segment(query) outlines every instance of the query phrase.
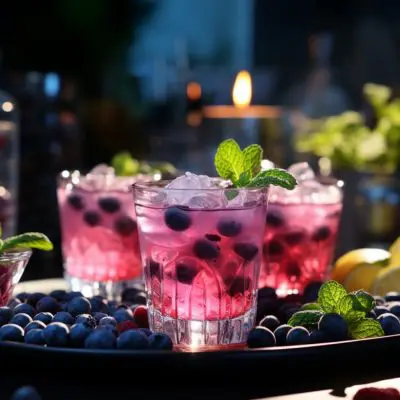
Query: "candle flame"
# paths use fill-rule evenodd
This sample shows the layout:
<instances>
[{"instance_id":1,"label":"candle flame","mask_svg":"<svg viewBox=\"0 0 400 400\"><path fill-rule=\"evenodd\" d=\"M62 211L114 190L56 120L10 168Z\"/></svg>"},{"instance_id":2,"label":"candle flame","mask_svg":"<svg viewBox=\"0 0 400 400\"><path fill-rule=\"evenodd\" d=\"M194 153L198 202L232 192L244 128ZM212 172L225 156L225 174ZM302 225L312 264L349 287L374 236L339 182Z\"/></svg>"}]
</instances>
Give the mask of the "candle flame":
<instances>
[{"instance_id":1,"label":"candle flame","mask_svg":"<svg viewBox=\"0 0 400 400\"><path fill-rule=\"evenodd\" d=\"M251 101L252 95L252 85L251 76L248 71L240 71L237 75L234 84L232 94L233 102L236 107L245 107L249 105Z\"/></svg>"}]
</instances>

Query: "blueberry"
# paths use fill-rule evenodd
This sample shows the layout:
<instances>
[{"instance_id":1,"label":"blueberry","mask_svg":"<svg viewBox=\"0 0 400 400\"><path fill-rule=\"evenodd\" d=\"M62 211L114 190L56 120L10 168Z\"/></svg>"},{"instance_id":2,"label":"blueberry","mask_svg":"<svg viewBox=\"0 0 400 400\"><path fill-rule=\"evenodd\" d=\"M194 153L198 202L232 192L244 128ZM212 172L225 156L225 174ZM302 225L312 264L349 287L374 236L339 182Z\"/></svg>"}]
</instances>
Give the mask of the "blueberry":
<instances>
[{"instance_id":1,"label":"blueberry","mask_svg":"<svg viewBox=\"0 0 400 400\"><path fill-rule=\"evenodd\" d=\"M66 301L68 302L70 301L74 298L79 297L84 297L82 293L79 291L70 291L72 292L68 292L67 295Z\"/></svg>"},{"instance_id":2,"label":"blueberry","mask_svg":"<svg viewBox=\"0 0 400 400\"><path fill-rule=\"evenodd\" d=\"M151 278L152 277L156 277L159 279L161 279L161 265L153 260L149 260L148 263L148 270Z\"/></svg>"},{"instance_id":3,"label":"blueberry","mask_svg":"<svg viewBox=\"0 0 400 400\"><path fill-rule=\"evenodd\" d=\"M43 312L36 314L36 316L32 319L35 320L40 321L47 325L52 322L53 318L53 314L49 312Z\"/></svg>"},{"instance_id":4,"label":"blueberry","mask_svg":"<svg viewBox=\"0 0 400 400\"><path fill-rule=\"evenodd\" d=\"M30 293L27 299L27 303L33 307L37 308L37 303L40 302L38 301L47 296L43 293L40 292Z\"/></svg>"},{"instance_id":5,"label":"blueberry","mask_svg":"<svg viewBox=\"0 0 400 400\"><path fill-rule=\"evenodd\" d=\"M258 247L255 245L251 243L246 243L240 242L242 243L235 243L233 247L233 249L237 255L238 255L244 259L245 261L249 261L253 260L258 253Z\"/></svg>"},{"instance_id":6,"label":"blueberry","mask_svg":"<svg viewBox=\"0 0 400 400\"><path fill-rule=\"evenodd\" d=\"M59 322L63 323L67 325L71 325L74 324L75 320L73 316L68 312L62 311L55 313L52 323L53 322Z\"/></svg>"},{"instance_id":7,"label":"blueberry","mask_svg":"<svg viewBox=\"0 0 400 400\"><path fill-rule=\"evenodd\" d=\"M29 331L25 332L24 340L26 344L40 345L42 346L46 344L43 334L43 330L41 329L30 329Z\"/></svg>"},{"instance_id":8,"label":"blueberry","mask_svg":"<svg viewBox=\"0 0 400 400\"><path fill-rule=\"evenodd\" d=\"M22 327L18 325L11 323L1 326L0 329L0 341L12 341L19 342L23 341L24 335L24 331Z\"/></svg>"},{"instance_id":9,"label":"blueberry","mask_svg":"<svg viewBox=\"0 0 400 400\"><path fill-rule=\"evenodd\" d=\"M53 347L63 347L67 345L69 332L67 325L63 323L59 322L53 322L46 327L46 328L42 330L44 339L47 345Z\"/></svg>"},{"instance_id":10,"label":"blueberry","mask_svg":"<svg viewBox=\"0 0 400 400\"><path fill-rule=\"evenodd\" d=\"M284 218L281 212L280 212L276 210L269 210L267 213L266 220L266 224L272 227L277 228L283 226L285 222Z\"/></svg>"},{"instance_id":11,"label":"blueberry","mask_svg":"<svg viewBox=\"0 0 400 400\"><path fill-rule=\"evenodd\" d=\"M108 307L106 302L104 299L100 299L95 297L93 297L89 299L91 306L91 312L94 313L98 312L107 313L108 311Z\"/></svg>"},{"instance_id":12,"label":"blueberry","mask_svg":"<svg viewBox=\"0 0 400 400\"><path fill-rule=\"evenodd\" d=\"M283 234L283 239L287 244L291 246L295 246L301 244L305 239L305 234L303 230L293 230Z\"/></svg>"},{"instance_id":13,"label":"blueberry","mask_svg":"<svg viewBox=\"0 0 400 400\"><path fill-rule=\"evenodd\" d=\"M389 313L385 313L378 316L377 320L380 324L385 334L385 335L389 335L400 334L400 321L398 317L393 314Z\"/></svg>"},{"instance_id":14,"label":"blueberry","mask_svg":"<svg viewBox=\"0 0 400 400\"><path fill-rule=\"evenodd\" d=\"M241 233L242 229L242 225L240 222L233 220L225 219L221 219L217 224L217 229L219 233L223 236L229 237L233 237L236 236Z\"/></svg>"},{"instance_id":15,"label":"blueberry","mask_svg":"<svg viewBox=\"0 0 400 400\"><path fill-rule=\"evenodd\" d=\"M135 221L131 218L127 216L122 216L117 218L114 224L115 231L122 236L127 237L131 235L136 231L137 225Z\"/></svg>"},{"instance_id":16,"label":"blueberry","mask_svg":"<svg viewBox=\"0 0 400 400\"><path fill-rule=\"evenodd\" d=\"M264 287L258 290L258 299L265 298L273 299L277 299L277 296L276 291L274 288L270 287Z\"/></svg>"},{"instance_id":17,"label":"blueberry","mask_svg":"<svg viewBox=\"0 0 400 400\"><path fill-rule=\"evenodd\" d=\"M71 194L73 195L68 196L67 201L70 206L76 210L79 211L83 210L85 207L85 203L84 198L76 194Z\"/></svg>"},{"instance_id":18,"label":"blueberry","mask_svg":"<svg viewBox=\"0 0 400 400\"><path fill-rule=\"evenodd\" d=\"M399 292L391 291L386 294L385 297L386 302L400 301L400 294Z\"/></svg>"},{"instance_id":19,"label":"blueberry","mask_svg":"<svg viewBox=\"0 0 400 400\"><path fill-rule=\"evenodd\" d=\"M191 285L194 279L197 275L199 271L197 267L192 265L187 265L183 263L178 263L176 266L176 278L180 283L187 284Z\"/></svg>"},{"instance_id":20,"label":"blueberry","mask_svg":"<svg viewBox=\"0 0 400 400\"><path fill-rule=\"evenodd\" d=\"M83 323L87 324L90 328L94 328L97 326L97 322L95 317L89 314L81 314L76 317L75 324Z\"/></svg>"},{"instance_id":21,"label":"blueberry","mask_svg":"<svg viewBox=\"0 0 400 400\"><path fill-rule=\"evenodd\" d=\"M276 340L274 335L272 331L264 327L258 326L251 330L247 339L247 346L250 348L258 348L271 347L276 345Z\"/></svg>"},{"instance_id":22,"label":"blueberry","mask_svg":"<svg viewBox=\"0 0 400 400\"><path fill-rule=\"evenodd\" d=\"M153 332L148 328L139 328L139 330L145 334L147 336L149 336L153 334Z\"/></svg>"},{"instance_id":23,"label":"blueberry","mask_svg":"<svg viewBox=\"0 0 400 400\"><path fill-rule=\"evenodd\" d=\"M77 323L72 326L69 334L70 344L72 347L76 347L80 348L84 347L85 341L90 334L92 333L93 329L88 324L84 323Z\"/></svg>"},{"instance_id":24,"label":"blueberry","mask_svg":"<svg viewBox=\"0 0 400 400\"><path fill-rule=\"evenodd\" d=\"M221 237L219 235L215 234L205 234L205 238L208 240L212 241L217 242L221 241Z\"/></svg>"},{"instance_id":25,"label":"blueberry","mask_svg":"<svg viewBox=\"0 0 400 400\"><path fill-rule=\"evenodd\" d=\"M147 296L145 292L140 292L138 293L137 293L133 300L133 304L138 305L146 305L147 303Z\"/></svg>"},{"instance_id":26,"label":"blueberry","mask_svg":"<svg viewBox=\"0 0 400 400\"><path fill-rule=\"evenodd\" d=\"M13 315L13 310L10 308L6 306L2 306L4 307L0 307L0 326L2 326L8 323L11 319Z\"/></svg>"},{"instance_id":27,"label":"blueberry","mask_svg":"<svg viewBox=\"0 0 400 400\"><path fill-rule=\"evenodd\" d=\"M393 314L398 317L400 317L400 302L393 302L389 307L389 312Z\"/></svg>"},{"instance_id":28,"label":"blueberry","mask_svg":"<svg viewBox=\"0 0 400 400\"><path fill-rule=\"evenodd\" d=\"M270 329L271 331L275 331L276 328L280 325L280 321L279 320L276 316L272 315L267 315L260 321L258 325Z\"/></svg>"},{"instance_id":29,"label":"blueberry","mask_svg":"<svg viewBox=\"0 0 400 400\"><path fill-rule=\"evenodd\" d=\"M331 229L327 226L322 226L318 228L317 228L312 235L311 238L314 242L321 242L327 240L331 235Z\"/></svg>"},{"instance_id":30,"label":"blueberry","mask_svg":"<svg viewBox=\"0 0 400 400\"><path fill-rule=\"evenodd\" d=\"M305 287L303 293L303 302L305 303L309 303L316 302L318 298L318 294L323 282L319 281L310 281Z\"/></svg>"},{"instance_id":31,"label":"blueberry","mask_svg":"<svg viewBox=\"0 0 400 400\"><path fill-rule=\"evenodd\" d=\"M265 316L271 314L275 314L279 308L280 302L279 300L271 298L260 298L257 303L257 313L256 320L259 321Z\"/></svg>"},{"instance_id":32,"label":"blueberry","mask_svg":"<svg viewBox=\"0 0 400 400\"><path fill-rule=\"evenodd\" d=\"M220 253L220 250L218 246L214 243L206 240L200 239L194 243L193 247L193 251L196 256L201 259L214 259L218 257Z\"/></svg>"},{"instance_id":33,"label":"blueberry","mask_svg":"<svg viewBox=\"0 0 400 400\"><path fill-rule=\"evenodd\" d=\"M33 386L23 386L15 391L12 396L10 400L40 400L42 399L38 392L37 391Z\"/></svg>"},{"instance_id":34,"label":"blueberry","mask_svg":"<svg viewBox=\"0 0 400 400\"><path fill-rule=\"evenodd\" d=\"M167 334L163 333L154 333L149 336L150 348L158 350L172 350L173 348L173 343L171 339Z\"/></svg>"},{"instance_id":35,"label":"blueberry","mask_svg":"<svg viewBox=\"0 0 400 400\"><path fill-rule=\"evenodd\" d=\"M374 307L373 311L374 311L377 317L378 317L383 314L388 313L389 313L389 308L385 306L377 306L375 307Z\"/></svg>"},{"instance_id":36,"label":"blueberry","mask_svg":"<svg viewBox=\"0 0 400 400\"><path fill-rule=\"evenodd\" d=\"M99 322L99 326L111 325L116 326L117 324L117 323L116 319L110 316L106 316L106 317L101 318Z\"/></svg>"},{"instance_id":37,"label":"blueberry","mask_svg":"<svg viewBox=\"0 0 400 400\"><path fill-rule=\"evenodd\" d=\"M118 322L116 323L120 323L124 321L134 321L133 314L131 310L129 309L121 309L123 308L119 309L113 314L114 319Z\"/></svg>"},{"instance_id":38,"label":"blueberry","mask_svg":"<svg viewBox=\"0 0 400 400\"><path fill-rule=\"evenodd\" d=\"M244 294L244 292L250 289L252 283L250 278L246 277L235 277L231 284L228 292L230 296L234 297L236 295L240 294Z\"/></svg>"},{"instance_id":39,"label":"blueberry","mask_svg":"<svg viewBox=\"0 0 400 400\"><path fill-rule=\"evenodd\" d=\"M279 257L283 255L285 251L283 244L279 241L275 239L272 239L266 244L265 255L269 257Z\"/></svg>"},{"instance_id":40,"label":"blueberry","mask_svg":"<svg viewBox=\"0 0 400 400\"><path fill-rule=\"evenodd\" d=\"M113 332L109 329L102 327L104 328L99 328L91 332L84 342L84 347L90 349L111 349L115 348L116 344L116 337Z\"/></svg>"},{"instance_id":41,"label":"blueberry","mask_svg":"<svg viewBox=\"0 0 400 400\"><path fill-rule=\"evenodd\" d=\"M317 330L315 330L310 333L310 343L316 344L328 342L332 340L325 332Z\"/></svg>"},{"instance_id":42,"label":"blueberry","mask_svg":"<svg viewBox=\"0 0 400 400\"><path fill-rule=\"evenodd\" d=\"M281 322L286 323L288 322L292 315L299 311L301 306L300 304L292 303L287 303L278 308L277 315Z\"/></svg>"},{"instance_id":43,"label":"blueberry","mask_svg":"<svg viewBox=\"0 0 400 400\"><path fill-rule=\"evenodd\" d=\"M25 303L23 303L18 305L14 308L13 313L14 315L22 313L27 314L31 317L32 317L36 314L36 310L30 305Z\"/></svg>"},{"instance_id":44,"label":"blueberry","mask_svg":"<svg viewBox=\"0 0 400 400\"><path fill-rule=\"evenodd\" d=\"M348 339L348 326L346 321L343 317L338 314L332 313L328 313L323 315L319 321L318 326L318 330L323 332L333 341L340 341Z\"/></svg>"},{"instance_id":45,"label":"blueberry","mask_svg":"<svg viewBox=\"0 0 400 400\"><path fill-rule=\"evenodd\" d=\"M25 330L25 334L31 330L34 329L44 329L46 326L47 325L40 321L33 321L29 323L25 326L24 332Z\"/></svg>"},{"instance_id":46,"label":"blueberry","mask_svg":"<svg viewBox=\"0 0 400 400\"><path fill-rule=\"evenodd\" d=\"M27 314L20 313L13 316L10 321L11 324L15 324L20 326L23 328L29 324L31 321L32 323L32 318Z\"/></svg>"},{"instance_id":47,"label":"blueberry","mask_svg":"<svg viewBox=\"0 0 400 400\"><path fill-rule=\"evenodd\" d=\"M111 214L116 212L119 211L119 210L121 206L120 202L117 198L113 197L102 197L98 199L98 205L100 209L107 213Z\"/></svg>"},{"instance_id":48,"label":"blueberry","mask_svg":"<svg viewBox=\"0 0 400 400\"><path fill-rule=\"evenodd\" d=\"M83 297L74 297L68 304L68 312L74 317L75 317L81 314L90 314L91 312L91 306L90 302L87 298Z\"/></svg>"},{"instance_id":49,"label":"blueberry","mask_svg":"<svg viewBox=\"0 0 400 400\"><path fill-rule=\"evenodd\" d=\"M98 325L101 319L105 317L108 317L108 314L101 312L96 312L92 314L96 321L97 326Z\"/></svg>"},{"instance_id":50,"label":"blueberry","mask_svg":"<svg viewBox=\"0 0 400 400\"><path fill-rule=\"evenodd\" d=\"M274 334L276 339L276 343L278 346L282 346L286 345L286 340L287 334L292 328L292 326L286 324L278 326L274 331Z\"/></svg>"},{"instance_id":51,"label":"blueberry","mask_svg":"<svg viewBox=\"0 0 400 400\"><path fill-rule=\"evenodd\" d=\"M376 315L374 311L372 310L367 312L366 313L366 317L369 318L376 319L377 316Z\"/></svg>"},{"instance_id":52,"label":"blueberry","mask_svg":"<svg viewBox=\"0 0 400 400\"><path fill-rule=\"evenodd\" d=\"M184 231L190 227L192 222L190 217L187 212L180 208L175 206L173 206L168 208L165 212L164 217L164 221L167 226L171 229L175 231Z\"/></svg>"},{"instance_id":53,"label":"blueberry","mask_svg":"<svg viewBox=\"0 0 400 400\"><path fill-rule=\"evenodd\" d=\"M53 297L53 298L59 302L63 302L67 301L67 292L64 290L54 290L49 293L49 296Z\"/></svg>"},{"instance_id":54,"label":"blueberry","mask_svg":"<svg viewBox=\"0 0 400 400\"><path fill-rule=\"evenodd\" d=\"M23 303L28 299L29 295L27 292L22 292L18 294L15 297Z\"/></svg>"},{"instance_id":55,"label":"blueberry","mask_svg":"<svg viewBox=\"0 0 400 400\"><path fill-rule=\"evenodd\" d=\"M96 211L89 210L91 211L86 211L83 215L83 219L86 224L92 227L94 227L100 225L101 221L101 217L99 213Z\"/></svg>"},{"instance_id":56,"label":"blueberry","mask_svg":"<svg viewBox=\"0 0 400 400\"><path fill-rule=\"evenodd\" d=\"M138 330L129 330L124 332L118 337L117 342L117 348L122 349L142 350L147 349L150 347L149 337L142 332Z\"/></svg>"},{"instance_id":57,"label":"blueberry","mask_svg":"<svg viewBox=\"0 0 400 400\"><path fill-rule=\"evenodd\" d=\"M310 336L309 332L306 328L299 326L297 327L293 327L287 334L286 341L288 346L289 345L297 345L308 344L310 341Z\"/></svg>"},{"instance_id":58,"label":"blueberry","mask_svg":"<svg viewBox=\"0 0 400 400\"><path fill-rule=\"evenodd\" d=\"M373 295L374 301L375 299L376 306L380 306L385 304L385 299L383 297L375 295L374 297Z\"/></svg>"},{"instance_id":59,"label":"blueberry","mask_svg":"<svg viewBox=\"0 0 400 400\"><path fill-rule=\"evenodd\" d=\"M49 296L44 297L38 301L37 306L36 308L38 312L49 312L53 314L57 313L60 309L60 305L58 303L54 298Z\"/></svg>"},{"instance_id":60,"label":"blueberry","mask_svg":"<svg viewBox=\"0 0 400 400\"><path fill-rule=\"evenodd\" d=\"M111 300L110 302L109 300L107 304L108 306L109 311L108 312L111 316L118 308L118 302Z\"/></svg>"},{"instance_id":61,"label":"blueberry","mask_svg":"<svg viewBox=\"0 0 400 400\"><path fill-rule=\"evenodd\" d=\"M7 305L9 308L14 309L16 305L21 304L21 301L17 298L12 298L8 301Z\"/></svg>"},{"instance_id":62,"label":"blueberry","mask_svg":"<svg viewBox=\"0 0 400 400\"><path fill-rule=\"evenodd\" d=\"M118 327L111 324L107 324L100 327L98 328L103 329L109 330L115 337L117 337L120 332L119 333ZM133 324L135 323L131 321L130 321L129 322ZM123 322L126 323L127 323L127 321Z\"/></svg>"}]
</instances>

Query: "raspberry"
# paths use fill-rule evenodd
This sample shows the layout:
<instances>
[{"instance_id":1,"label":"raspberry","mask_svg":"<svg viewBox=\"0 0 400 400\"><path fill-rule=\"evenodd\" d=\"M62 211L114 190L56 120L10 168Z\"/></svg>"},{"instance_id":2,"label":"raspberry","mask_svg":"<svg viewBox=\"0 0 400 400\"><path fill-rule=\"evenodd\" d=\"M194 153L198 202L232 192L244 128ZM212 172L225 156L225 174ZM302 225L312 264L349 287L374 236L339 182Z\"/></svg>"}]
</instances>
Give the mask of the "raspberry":
<instances>
[{"instance_id":1,"label":"raspberry","mask_svg":"<svg viewBox=\"0 0 400 400\"><path fill-rule=\"evenodd\" d=\"M138 329L138 325L134 322L129 320L128 320L118 323L117 327L118 331L121 334L123 332L134 329Z\"/></svg>"},{"instance_id":2,"label":"raspberry","mask_svg":"<svg viewBox=\"0 0 400 400\"><path fill-rule=\"evenodd\" d=\"M380 388L369 387L358 390L353 399L354 400L400 400L400 393L397 389L393 388Z\"/></svg>"},{"instance_id":3,"label":"raspberry","mask_svg":"<svg viewBox=\"0 0 400 400\"><path fill-rule=\"evenodd\" d=\"M139 306L135 308L133 315L135 321L141 329L142 328L149 328L148 314L147 307L143 306Z\"/></svg>"}]
</instances>

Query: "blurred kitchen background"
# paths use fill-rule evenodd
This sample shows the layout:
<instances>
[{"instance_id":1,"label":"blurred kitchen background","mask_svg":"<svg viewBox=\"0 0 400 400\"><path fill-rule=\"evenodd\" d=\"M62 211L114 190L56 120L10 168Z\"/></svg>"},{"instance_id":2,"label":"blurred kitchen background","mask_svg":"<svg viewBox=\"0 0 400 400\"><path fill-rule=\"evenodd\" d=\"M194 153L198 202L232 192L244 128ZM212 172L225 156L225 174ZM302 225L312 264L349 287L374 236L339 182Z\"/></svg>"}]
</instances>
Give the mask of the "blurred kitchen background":
<instances>
[{"instance_id":1,"label":"blurred kitchen background","mask_svg":"<svg viewBox=\"0 0 400 400\"><path fill-rule=\"evenodd\" d=\"M10 232L39 231L46 233L56 244L55 252L35 252L23 279L62 276L58 213L56 197L57 173L64 169L89 169L100 162L109 162L115 153L127 149L137 159L169 161L181 170L214 174L212 158L217 144L225 137L234 137L242 144L257 142L263 146L265 156L283 168L298 160L308 160L324 174L332 174L345 180L346 196L338 254L357 246L375 244L383 247L400 233L400 185L398 178L399 157L395 154L389 167L375 168L384 165L384 155L378 154L369 164L346 162L341 158L332 159L317 150L301 152L296 144L296 136L309 118L322 118L353 110L363 113L373 128L376 116L365 98L363 90L366 83L385 85L392 90L392 98L399 92L400 74L400 3L396 1L360 0L279 0L65 0L7 1L3 0L0 14L0 169L9 172L0 190L0 217ZM234 97L234 86L239 76L250 90L243 96ZM400 121L400 108L394 118ZM240 108L240 116L231 109Z\"/></svg>"}]
</instances>

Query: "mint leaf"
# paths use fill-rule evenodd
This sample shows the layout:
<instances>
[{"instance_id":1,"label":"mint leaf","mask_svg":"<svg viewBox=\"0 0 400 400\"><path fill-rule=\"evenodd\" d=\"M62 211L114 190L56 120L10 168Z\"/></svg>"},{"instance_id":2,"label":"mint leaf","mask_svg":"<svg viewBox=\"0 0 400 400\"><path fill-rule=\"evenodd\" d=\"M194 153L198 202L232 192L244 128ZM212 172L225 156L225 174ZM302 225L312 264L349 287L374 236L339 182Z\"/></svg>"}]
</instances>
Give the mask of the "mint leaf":
<instances>
[{"instance_id":1,"label":"mint leaf","mask_svg":"<svg viewBox=\"0 0 400 400\"><path fill-rule=\"evenodd\" d=\"M238 187L242 187L246 186L249 182L251 178L251 171L248 170L248 171L243 172L240 176L236 184Z\"/></svg>"},{"instance_id":2,"label":"mint leaf","mask_svg":"<svg viewBox=\"0 0 400 400\"><path fill-rule=\"evenodd\" d=\"M286 171L282 169L275 168L260 172L259 174L250 181L248 186L257 187L264 187L270 185L279 186L289 190L293 190L297 183L296 179L292 175Z\"/></svg>"},{"instance_id":3,"label":"mint leaf","mask_svg":"<svg viewBox=\"0 0 400 400\"><path fill-rule=\"evenodd\" d=\"M318 323L323 314L323 312L322 311L314 310L306 310L304 311L299 311L292 315L288 322L288 325L295 326L303 326L307 328L310 328L315 327Z\"/></svg>"},{"instance_id":4,"label":"mint leaf","mask_svg":"<svg viewBox=\"0 0 400 400\"><path fill-rule=\"evenodd\" d=\"M10 237L4 240L1 250L3 251L16 249L19 248L34 248L46 251L53 250L53 245L47 236L41 233L35 232L29 232L25 233L19 235Z\"/></svg>"},{"instance_id":5,"label":"mint leaf","mask_svg":"<svg viewBox=\"0 0 400 400\"><path fill-rule=\"evenodd\" d=\"M344 318L345 318L347 322L352 322L360 320L365 318L365 312L355 309L355 302L357 299L352 295L347 295L341 298L338 302L336 312Z\"/></svg>"},{"instance_id":6,"label":"mint leaf","mask_svg":"<svg viewBox=\"0 0 400 400\"><path fill-rule=\"evenodd\" d=\"M304 304L303 304L300 310L302 311L311 310L317 310L322 311L320 304L316 303L306 303Z\"/></svg>"},{"instance_id":7,"label":"mint leaf","mask_svg":"<svg viewBox=\"0 0 400 400\"><path fill-rule=\"evenodd\" d=\"M261 168L261 164L263 153L263 149L257 144L253 144L242 150L243 156L243 165L244 171L249 172L250 174L249 178L251 178L259 173Z\"/></svg>"},{"instance_id":8,"label":"mint leaf","mask_svg":"<svg viewBox=\"0 0 400 400\"><path fill-rule=\"evenodd\" d=\"M350 334L353 339L362 339L367 338L384 336L384 332L379 322L370 318L366 318L359 321L353 322L355 323L350 324L349 329Z\"/></svg>"},{"instance_id":9,"label":"mint leaf","mask_svg":"<svg viewBox=\"0 0 400 400\"><path fill-rule=\"evenodd\" d=\"M226 179L230 179L235 184L239 179L242 172L244 172L243 165L243 155L241 150L238 144L235 140L231 139L227 139L220 144L215 155L214 162L216 170L220 177Z\"/></svg>"},{"instance_id":10,"label":"mint leaf","mask_svg":"<svg viewBox=\"0 0 400 400\"><path fill-rule=\"evenodd\" d=\"M344 297L348 295L344 287L335 281L326 281L321 287L318 294L318 302L323 310L327 313L333 313L337 312L338 302Z\"/></svg>"},{"instance_id":11,"label":"mint leaf","mask_svg":"<svg viewBox=\"0 0 400 400\"><path fill-rule=\"evenodd\" d=\"M374 298L368 293L362 290L359 290L350 294L353 296L353 308L358 311L362 311L366 313L370 311L374 308L376 303L375 302Z\"/></svg>"}]
</instances>

